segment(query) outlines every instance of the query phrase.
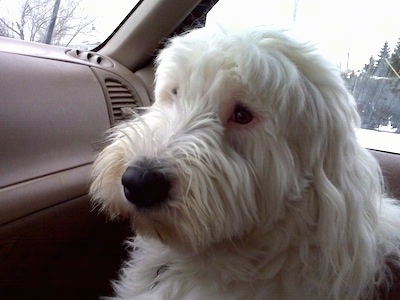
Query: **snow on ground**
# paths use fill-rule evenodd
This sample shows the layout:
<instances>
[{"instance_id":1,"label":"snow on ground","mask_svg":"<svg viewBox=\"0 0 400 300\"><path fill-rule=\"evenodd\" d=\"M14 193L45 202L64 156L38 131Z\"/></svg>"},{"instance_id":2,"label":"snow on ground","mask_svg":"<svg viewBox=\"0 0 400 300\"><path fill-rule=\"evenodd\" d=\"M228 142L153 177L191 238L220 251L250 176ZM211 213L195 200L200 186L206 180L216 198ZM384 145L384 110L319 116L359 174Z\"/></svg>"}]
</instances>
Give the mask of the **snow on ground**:
<instances>
[{"instance_id":1,"label":"snow on ground","mask_svg":"<svg viewBox=\"0 0 400 300\"><path fill-rule=\"evenodd\" d=\"M372 149L377 150L398 153L400 153L400 134L398 134L387 132L373 130L359 129L356 133L359 141L362 146L368 149Z\"/></svg>"}]
</instances>

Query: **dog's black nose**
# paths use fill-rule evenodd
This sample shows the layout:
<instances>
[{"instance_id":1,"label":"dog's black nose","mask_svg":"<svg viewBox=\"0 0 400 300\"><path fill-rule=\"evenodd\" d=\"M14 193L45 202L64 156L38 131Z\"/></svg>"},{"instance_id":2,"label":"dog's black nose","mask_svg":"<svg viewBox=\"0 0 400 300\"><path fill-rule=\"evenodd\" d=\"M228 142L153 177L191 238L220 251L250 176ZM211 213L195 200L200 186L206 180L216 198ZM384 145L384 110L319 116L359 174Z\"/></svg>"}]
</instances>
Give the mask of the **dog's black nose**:
<instances>
[{"instance_id":1,"label":"dog's black nose","mask_svg":"<svg viewBox=\"0 0 400 300\"><path fill-rule=\"evenodd\" d=\"M135 205L139 209L148 208L152 208L167 200L171 186L171 180L160 163L147 160L143 160L127 168L122 177L122 182L126 199Z\"/></svg>"}]
</instances>

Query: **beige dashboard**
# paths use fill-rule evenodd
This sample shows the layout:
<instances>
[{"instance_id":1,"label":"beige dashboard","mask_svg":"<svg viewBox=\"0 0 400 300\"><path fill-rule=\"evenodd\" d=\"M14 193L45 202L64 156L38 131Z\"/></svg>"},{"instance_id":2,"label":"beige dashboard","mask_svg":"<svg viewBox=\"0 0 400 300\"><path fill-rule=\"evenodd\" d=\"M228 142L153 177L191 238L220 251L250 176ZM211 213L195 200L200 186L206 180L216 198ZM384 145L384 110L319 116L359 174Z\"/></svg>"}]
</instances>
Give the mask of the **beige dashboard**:
<instances>
[{"instance_id":1,"label":"beige dashboard","mask_svg":"<svg viewBox=\"0 0 400 300\"><path fill-rule=\"evenodd\" d=\"M117 62L93 52L29 43L2 38L0 44L0 164L1 168L0 185L0 225L22 217L33 212L82 195L86 193L90 166L101 145L106 130L115 123L124 118L124 109L150 105L150 98L146 86L138 76L126 69ZM38 185L44 187L50 197L43 199L43 188L39 189L40 193L36 195ZM30 205L25 204L28 197Z\"/></svg>"},{"instance_id":2,"label":"beige dashboard","mask_svg":"<svg viewBox=\"0 0 400 300\"><path fill-rule=\"evenodd\" d=\"M6 299L94 299L111 293L110 279L115 277L125 251L122 241L131 233L127 224L109 223L104 216L93 211L88 194L91 165L103 144L105 133L111 126L129 116L126 112L137 107L150 105L152 77L151 66L135 74L117 62L94 52L25 42L0 37L0 298L7 294Z\"/></svg>"}]
</instances>

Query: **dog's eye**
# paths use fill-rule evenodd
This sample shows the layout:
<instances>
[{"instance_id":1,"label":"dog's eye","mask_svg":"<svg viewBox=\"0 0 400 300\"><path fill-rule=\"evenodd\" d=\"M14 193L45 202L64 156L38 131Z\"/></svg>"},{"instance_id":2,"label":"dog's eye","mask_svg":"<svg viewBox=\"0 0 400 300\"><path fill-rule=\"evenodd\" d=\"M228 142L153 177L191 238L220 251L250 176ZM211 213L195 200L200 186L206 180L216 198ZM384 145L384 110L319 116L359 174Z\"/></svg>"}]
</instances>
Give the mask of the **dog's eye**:
<instances>
[{"instance_id":1,"label":"dog's eye","mask_svg":"<svg viewBox=\"0 0 400 300\"><path fill-rule=\"evenodd\" d=\"M178 94L178 88L173 88L172 91L171 91L174 96L177 96Z\"/></svg>"},{"instance_id":2,"label":"dog's eye","mask_svg":"<svg viewBox=\"0 0 400 300\"><path fill-rule=\"evenodd\" d=\"M240 105L236 105L234 112L231 118L232 121L239 124L246 124L250 123L253 119L253 116L251 112L244 106L239 104Z\"/></svg>"}]
</instances>

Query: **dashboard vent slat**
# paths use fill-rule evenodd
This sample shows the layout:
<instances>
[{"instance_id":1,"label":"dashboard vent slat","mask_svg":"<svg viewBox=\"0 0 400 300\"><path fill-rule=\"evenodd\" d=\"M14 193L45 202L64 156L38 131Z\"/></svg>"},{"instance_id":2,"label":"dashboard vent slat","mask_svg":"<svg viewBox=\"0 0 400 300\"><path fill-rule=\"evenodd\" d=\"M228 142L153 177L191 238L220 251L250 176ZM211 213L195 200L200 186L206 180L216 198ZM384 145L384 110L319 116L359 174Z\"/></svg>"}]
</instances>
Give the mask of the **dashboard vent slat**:
<instances>
[{"instance_id":1,"label":"dashboard vent slat","mask_svg":"<svg viewBox=\"0 0 400 300\"><path fill-rule=\"evenodd\" d=\"M102 56L96 52L84 50L75 49L71 49L66 51L66 54L71 57L82 61L90 63L97 66L105 67L109 68L114 66L113 62L107 58L103 56Z\"/></svg>"},{"instance_id":2,"label":"dashboard vent slat","mask_svg":"<svg viewBox=\"0 0 400 300\"><path fill-rule=\"evenodd\" d=\"M111 110L112 110L113 121L113 125L118 122L128 118L132 115L132 111L137 107L137 104L134 93L123 83L113 78L114 79L106 79L105 82L106 87L110 101Z\"/></svg>"}]
</instances>

